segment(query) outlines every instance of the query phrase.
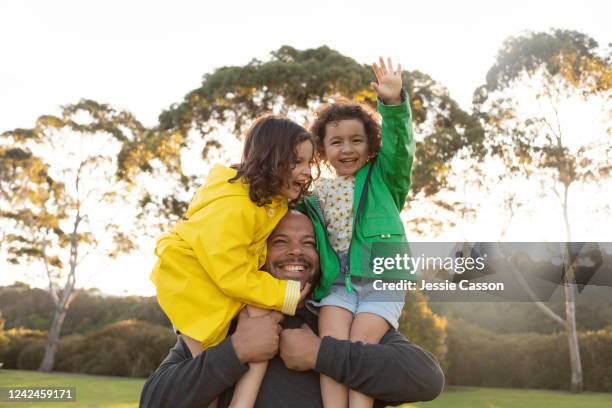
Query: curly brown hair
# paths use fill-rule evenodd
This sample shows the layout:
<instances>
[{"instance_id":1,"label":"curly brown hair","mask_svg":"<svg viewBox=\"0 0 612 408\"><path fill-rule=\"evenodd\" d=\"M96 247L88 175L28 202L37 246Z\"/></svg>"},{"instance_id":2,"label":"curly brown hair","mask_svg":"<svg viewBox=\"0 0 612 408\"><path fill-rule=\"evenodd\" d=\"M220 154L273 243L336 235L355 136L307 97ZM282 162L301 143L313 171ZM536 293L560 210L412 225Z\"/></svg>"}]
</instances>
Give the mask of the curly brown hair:
<instances>
[{"instance_id":1,"label":"curly brown hair","mask_svg":"<svg viewBox=\"0 0 612 408\"><path fill-rule=\"evenodd\" d=\"M260 207L272 202L272 198L281 194L281 190L288 180L292 169L297 161L296 147L304 141L310 141L314 147L316 143L313 137L305 128L290 120L279 115L266 114L257 118L246 133L242 156L240 164L231 166L237 170L237 175L228 181L235 182L241 178L249 187L249 198ZM310 186L312 178L303 187L297 200L301 199Z\"/></svg>"},{"instance_id":2,"label":"curly brown hair","mask_svg":"<svg viewBox=\"0 0 612 408\"><path fill-rule=\"evenodd\" d=\"M315 138L318 153L320 160L323 156L324 152L324 142L326 128L327 124L349 119L355 119L362 122L366 133L368 148L368 159L377 155L381 147L381 126L375 118L375 113L365 106L357 103L345 102L341 102L322 105L315 114L315 119L310 128L310 131Z\"/></svg>"}]
</instances>

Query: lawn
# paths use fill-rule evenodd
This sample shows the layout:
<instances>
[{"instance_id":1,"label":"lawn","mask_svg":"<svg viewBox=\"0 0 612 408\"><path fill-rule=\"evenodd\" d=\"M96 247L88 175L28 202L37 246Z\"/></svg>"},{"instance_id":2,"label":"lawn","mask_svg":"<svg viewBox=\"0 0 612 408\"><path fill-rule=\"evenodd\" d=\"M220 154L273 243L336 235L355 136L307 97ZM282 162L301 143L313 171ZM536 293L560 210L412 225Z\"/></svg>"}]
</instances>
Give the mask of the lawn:
<instances>
[{"instance_id":1,"label":"lawn","mask_svg":"<svg viewBox=\"0 0 612 408\"><path fill-rule=\"evenodd\" d=\"M9 407L23 408L27 406L42 407L83 407L130 408L137 407L140 391L145 379L129 379L125 378L61 373L45 374L30 371L14 370L0 370L0 387L15 386L35 386L76 387L77 403L38 403L34 404L14 403L16 404L0 403L0 408ZM578 395L556 391L466 387L451 387L433 402L408 404L403 408L519 408L526 407L549 408L612 408L612 393L585 393Z\"/></svg>"},{"instance_id":2,"label":"lawn","mask_svg":"<svg viewBox=\"0 0 612 408\"><path fill-rule=\"evenodd\" d=\"M405 404L403 408L490 408L521 408L526 407L549 408L612 408L612 393L592 393L572 394L568 392L543 390L533 390L498 388L464 387L450 387L435 400L425 403Z\"/></svg>"},{"instance_id":3,"label":"lawn","mask_svg":"<svg viewBox=\"0 0 612 408\"><path fill-rule=\"evenodd\" d=\"M138 406L139 395L145 379L138 379L118 377L85 375L81 374L60 373L46 374L33 371L11 370L0 370L0 387L15 386L25 387L34 386L76 387L76 402L56 403L37 403L33 404L19 403L0 403L0 408L9 407L24 408L28 406L41 407L73 407L133 408Z\"/></svg>"}]
</instances>

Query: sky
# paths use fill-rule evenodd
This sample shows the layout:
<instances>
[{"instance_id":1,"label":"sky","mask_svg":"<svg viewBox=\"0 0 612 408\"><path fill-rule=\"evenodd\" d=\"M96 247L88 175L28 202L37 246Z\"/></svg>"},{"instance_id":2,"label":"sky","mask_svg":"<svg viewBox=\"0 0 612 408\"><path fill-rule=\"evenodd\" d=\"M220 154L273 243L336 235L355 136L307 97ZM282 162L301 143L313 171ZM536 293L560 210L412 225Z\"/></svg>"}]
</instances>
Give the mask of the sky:
<instances>
[{"instance_id":1,"label":"sky","mask_svg":"<svg viewBox=\"0 0 612 408\"><path fill-rule=\"evenodd\" d=\"M59 106L88 98L130 111L146 125L154 125L159 113L173 103L180 102L186 93L199 86L203 75L225 65L242 65L254 58L267 59L270 52L285 44L301 49L326 45L362 63L371 63L380 55L391 56L407 70L419 69L445 85L464 109L469 109L473 90L484 81L484 77L504 39L530 30L537 31L553 27L582 31L603 44L612 43L611 5L597 0L571 1L425 1L314 1L302 2L268 1L221 2L191 1L20 1L0 1L0 132L18 127L31 127L39 115L57 113ZM146 278L154 261L151 252L152 241L143 239L139 252L112 265L101 267L103 271L87 281L87 285L99 287L103 292L118 294L154 294L154 288ZM0 260L0 284L11 282L22 272L13 268L3 268ZM551 220L550 226L557 228L557 223Z\"/></svg>"}]
</instances>

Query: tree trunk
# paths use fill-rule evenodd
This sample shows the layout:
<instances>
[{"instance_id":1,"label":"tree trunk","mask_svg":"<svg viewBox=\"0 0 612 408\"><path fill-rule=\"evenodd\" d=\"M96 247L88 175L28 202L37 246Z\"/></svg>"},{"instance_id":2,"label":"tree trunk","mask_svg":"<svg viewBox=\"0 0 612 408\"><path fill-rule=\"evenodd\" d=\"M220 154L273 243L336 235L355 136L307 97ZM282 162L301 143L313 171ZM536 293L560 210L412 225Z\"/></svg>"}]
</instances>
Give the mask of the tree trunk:
<instances>
[{"instance_id":1,"label":"tree trunk","mask_svg":"<svg viewBox=\"0 0 612 408\"><path fill-rule=\"evenodd\" d=\"M581 359L576 327L575 310L576 286L575 281L573 260L571 258L570 246L571 238L571 234L568 213L568 195L569 185L565 183L564 188L563 212L566 231L566 237L567 241L565 246L564 279L565 300L566 328L569 350L571 373L570 391L578 393L582 392L583 388L583 383Z\"/></svg>"},{"instance_id":2,"label":"tree trunk","mask_svg":"<svg viewBox=\"0 0 612 408\"><path fill-rule=\"evenodd\" d=\"M65 308L58 308L55 312L54 318L50 329L46 345L43 359L39 368L39 371L46 372L51 372L54 366L56 350L59 342L60 334L67 311Z\"/></svg>"},{"instance_id":3,"label":"tree trunk","mask_svg":"<svg viewBox=\"0 0 612 408\"><path fill-rule=\"evenodd\" d=\"M565 287L564 285L566 299L565 304L566 324L566 328L569 350L571 373L571 378L570 391L578 393L583 391L583 383L581 359L577 333L576 327L575 310L575 299L576 287L572 265L568 265L566 272Z\"/></svg>"}]
</instances>

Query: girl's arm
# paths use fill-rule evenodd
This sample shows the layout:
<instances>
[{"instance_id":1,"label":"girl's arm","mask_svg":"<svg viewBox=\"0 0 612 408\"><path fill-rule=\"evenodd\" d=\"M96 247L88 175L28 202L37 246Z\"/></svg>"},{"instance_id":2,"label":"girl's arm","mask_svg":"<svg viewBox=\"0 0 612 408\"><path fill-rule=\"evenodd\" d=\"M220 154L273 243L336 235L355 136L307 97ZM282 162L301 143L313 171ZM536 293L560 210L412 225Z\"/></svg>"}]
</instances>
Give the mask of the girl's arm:
<instances>
[{"instance_id":1,"label":"girl's arm","mask_svg":"<svg viewBox=\"0 0 612 408\"><path fill-rule=\"evenodd\" d=\"M403 207L411 184L411 173L415 149L411 119L411 114L407 94L402 88L401 67L399 64L395 71L389 58L387 67L381 57L380 66L373 64L373 69L379 83L372 83L379 97L377 108L382 117L382 145L376 164L380 169L397 207L400 212Z\"/></svg>"},{"instance_id":2,"label":"girl's arm","mask_svg":"<svg viewBox=\"0 0 612 408\"><path fill-rule=\"evenodd\" d=\"M189 220L181 223L175 229L193 250L198 261L208 276L225 295L243 303L262 308L276 310L289 315L294 315L300 296L300 282L276 279L268 273L258 269L258 254L251 253L250 247L256 235L259 223L257 211L248 196L232 196L214 201L191 216ZM189 285L196 285L200 282L192 280Z\"/></svg>"}]
</instances>

